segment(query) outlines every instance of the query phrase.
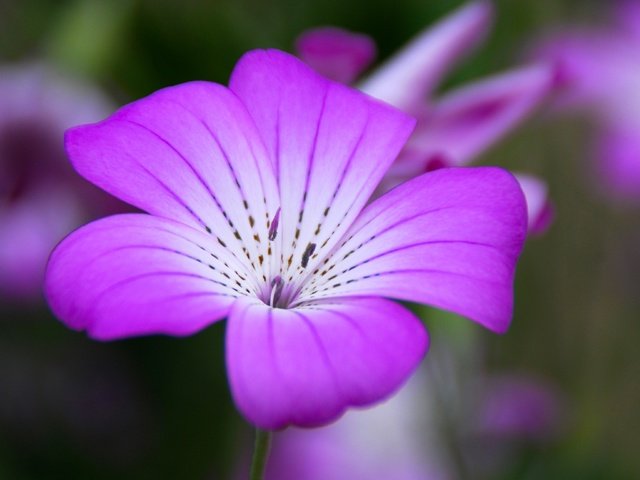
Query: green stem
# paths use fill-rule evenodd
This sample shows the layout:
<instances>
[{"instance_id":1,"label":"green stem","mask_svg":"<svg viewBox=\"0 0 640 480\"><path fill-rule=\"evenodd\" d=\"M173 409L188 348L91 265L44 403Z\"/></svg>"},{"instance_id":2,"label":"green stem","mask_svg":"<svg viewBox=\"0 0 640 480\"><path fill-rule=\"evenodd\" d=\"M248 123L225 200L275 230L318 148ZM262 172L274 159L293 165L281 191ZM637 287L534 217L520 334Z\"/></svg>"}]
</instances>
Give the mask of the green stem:
<instances>
[{"instance_id":1,"label":"green stem","mask_svg":"<svg viewBox=\"0 0 640 480\"><path fill-rule=\"evenodd\" d=\"M256 434L252 462L251 467L250 480L263 480L264 476L264 473L270 448L272 432L256 429Z\"/></svg>"}]
</instances>

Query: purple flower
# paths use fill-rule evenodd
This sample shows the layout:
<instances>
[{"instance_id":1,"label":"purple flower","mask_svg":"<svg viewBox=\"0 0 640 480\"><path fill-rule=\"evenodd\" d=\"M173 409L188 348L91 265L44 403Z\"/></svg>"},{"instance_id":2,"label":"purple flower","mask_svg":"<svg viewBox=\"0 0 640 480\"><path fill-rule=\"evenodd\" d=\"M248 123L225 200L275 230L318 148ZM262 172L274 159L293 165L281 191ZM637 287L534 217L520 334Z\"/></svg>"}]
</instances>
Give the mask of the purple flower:
<instances>
[{"instance_id":1,"label":"purple flower","mask_svg":"<svg viewBox=\"0 0 640 480\"><path fill-rule=\"evenodd\" d=\"M424 370L420 369L411 379L398 395L378 407L361 412L350 412L337 422L326 427L314 430L291 428L275 437L265 478L269 480L372 480L376 479L397 480L445 480L454 478L445 450L445 443L439 434L439 411ZM247 478L239 471L235 478Z\"/></svg>"},{"instance_id":2,"label":"purple flower","mask_svg":"<svg viewBox=\"0 0 640 480\"><path fill-rule=\"evenodd\" d=\"M509 173L497 168L445 169L415 178L365 207L371 194L410 134L415 122L406 115L345 86L322 78L292 56L273 50L248 52L236 65L228 88L214 83L194 82L167 88L123 108L101 123L68 130L65 144L73 165L81 175L118 197L149 213L112 216L85 226L64 240L51 256L45 287L52 310L70 327L104 340L147 334L189 335L227 316L226 358L231 390L238 407L251 422L266 430L290 425L313 426L331 422L349 407L369 405L390 395L406 380L426 351L428 338L419 320L409 310L383 297L426 303L460 313L496 332L505 332L511 319L513 270L526 234L525 204L519 185Z\"/></svg>"},{"instance_id":3,"label":"purple flower","mask_svg":"<svg viewBox=\"0 0 640 480\"><path fill-rule=\"evenodd\" d=\"M467 433L467 456L475 471L483 472L482 478L497 478L505 469L513 471L514 466L521 462L527 447L546 447L558 440L570 420L566 415L563 395L555 386L540 378L522 373L501 373L488 376L475 394L475 409L469 420L471 427Z\"/></svg>"},{"instance_id":4,"label":"purple flower","mask_svg":"<svg viewBox=\"0 0 640 480\"><path fill-rule=\"evenodd\" d=\"M550 385L543 381L529 376L512 374L495 375L487 382L478 415L478 434L496 439L511 440L515 439L544 440L551 438L558 432L561 414L561 401L559 393Z\"/></svg>"},{"instance_id":5,"label":"purple flower","mask_svg":"<svg viewBox=\"0 0 640 480\"><path fill-rule=\"evenodd\" d=\"M522 189L527 202L528 222L528 229L529 235L540 235L546 232L552 223L555 216L555 209L553 204L548 197L548 188L546 183L538 177L529 174L515 173L515 176L519 183Z\"/></svg>"},{"instance_id":6,"label":"purple flower","mask_svg":"<svg viewBox=\"0 0 640 480\"><path fill-rule=\"evenodd\" d=\"M376 54L375 44L371 38L366 35L349 32L335 27L327 27L311 30L301 35L296 42L296 48L302 60L323 76L342 83L351 83L369 66L374 59Z\"/></svg>"},{"instance_id":7,"label":"purple flower","mask_svg":"<svg viewBox=\"0 0 640 480\"><path fill-rule=\"evenodd\" d=\"M466 351L461 355L437 348L447 344L444 340L429 354L435 356L429 366L442 362L436 368L419 370L395 397L374 409L348 414L330 426L312 430L291 428L275 437L266 478L270 480L371 480L384 478L390 480L442 480L460 478L465 471L481 478L494 478L519 456L521 447L528 443L544 444L555 439L563 426L562 398L557 390L546 382L526 374L483 375L482 359ZM235 478L246 478L240 468Z\"/></svg>"},{"instance_id":8,"label":"purple flower","mask_svg":"<svg viewBox=\"0 0 640 480\"><path fill-rule=\"evenodd\" d=\"M422 173L444 167L468 165L527 117L548 93L552 85L553 71L547 65L541 64L524 67L466 85L433 100L435 90L445 73L465 54L472 50L486 34L493 14L490 2L481 0L469 3L440 22L421 33L402 50L360 83L359 88L370 95L386 102L418 118L417 127L403 151L380 184L377 195ZM334 28L322 28L303 33L296 45L300 57L320 72L340 81L350 81L373 60L375 48L371 40L367 44L365 36ZM539 229L531 233L542 233Z\"/></svg>"},{"instance_id":9,"label":"purple flower","mask_svg":"<svg viewBox=\"0 0 640 480\"><path fill-rule=\"evenodd\" d=\"M100 210L104 201L103 195L75 175L65 159L60 139L65 129L80 122L96 121L110 111L106 100L91 88L55 74L50 68L40 65L24 65L0 68L0 225L0 299L5 300L29 300L40 294L47 258L52 248L66 233L89 219L91 214Z\"/></svg>"},{"instance_id":10,"label":"purple flower","mask_svg":"<svg viewBox=\"0 0 640 480\"><path fill-rule=\"evenodd\" d=\"M592 153L597 181L609 197L625 201L638 202L640 198L640 123L640 88L638 80L640 76L640 61L637 54L640 43L640 5L637 1L614 1L612 24L604 28L563 28L561 32L549 35L536 47L535 56L544 60L554 62L556 66L556 83L558 108L585 112L591 115L596 124L596 134L592 146Z\"/></svg>"}]
</instances>

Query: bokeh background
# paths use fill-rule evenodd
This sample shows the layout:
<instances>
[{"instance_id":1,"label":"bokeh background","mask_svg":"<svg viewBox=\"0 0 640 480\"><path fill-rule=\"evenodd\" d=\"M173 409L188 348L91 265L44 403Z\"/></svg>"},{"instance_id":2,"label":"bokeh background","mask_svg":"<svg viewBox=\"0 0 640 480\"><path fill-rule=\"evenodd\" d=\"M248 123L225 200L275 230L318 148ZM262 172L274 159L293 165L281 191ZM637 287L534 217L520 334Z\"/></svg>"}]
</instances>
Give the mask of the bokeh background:
<instances>
[{"instance_id":1,"label":"bokeh background","mask_svg":"<svg viewBox=\"0 0 640 480\"><path fill-rule=\"evenodd\" d=\"M615 203L596 188L587 146L593 127L588 117L557 115L543 105L538 114L482 157L482 162L535 173L547 179L556 208L556 221L547 234L528 242L517 273L515 321L506 336L496 336L453 316L420 309L434 341L481 344L483 372L523 372L553 386L562 404L554 435L541 442L523 442L511 451L509 460L491 478L510 479L640 479L640 236L640 205ZM155 337L105 343L94 342L56 322L40 296L27 301L8 297L0 299L0 479L174 479L230 479L239 462L246 461L253 432L235 410L227 387L224 360L224 321L186 339ZM423 28L462 4L459 0L329 0L300 2L291 0L0 0L0 67L28 62L48 62L64 73L96 85L118 106L168 85L199 78L225 83L235 62L248 49L271 46L292 52L295 37L310 26L335 25L369 34L376 40L382 60ZM549 30L564 24L599 24L609 0L496 0L497 19L489 39L447 78L443 89L523 63L527 46Z\"/></svg>"}]
</instances>

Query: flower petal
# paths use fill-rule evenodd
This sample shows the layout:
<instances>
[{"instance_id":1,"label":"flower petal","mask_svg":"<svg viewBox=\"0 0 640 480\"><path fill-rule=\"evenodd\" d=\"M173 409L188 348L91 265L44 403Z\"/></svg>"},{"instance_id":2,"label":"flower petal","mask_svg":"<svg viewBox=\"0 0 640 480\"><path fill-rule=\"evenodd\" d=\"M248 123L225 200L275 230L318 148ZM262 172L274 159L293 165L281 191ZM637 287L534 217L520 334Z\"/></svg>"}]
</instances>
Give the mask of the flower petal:
<instances>
[{"instance_id":1,"label":"flower petal","mask_svg":"<svg viewBox=\"0 0 640 480\"><path fill-rule=\"evenodd\" d=\"M77 198L67 188L55 186L43 186L38 190L34 189L29 195L22 196L19 201L8 203L0 202L0 272L0 303L29 302L41 296L46 262L51 250L61 238L85 219Z\"/></svg>"},{"instance_id":2,"label":"flower petal","mask_svg":"<svg viewBox=\"0 0 640 480\"><path fill-rule=\"evenodd\" d=\"M435 156L445 156L452 165L460 166L468 163L522 121L541 101L551 88L553 77L553 70L545 65L536 65L508 72L457 90L439 100L432 108L427 119L420 123L412 140L412 148L419 150L424 154L425 160Z\"/></svg>"},{"instance_id":3,"label":"flower petal","mask_svg":"<svg viewBox=\"0 0 640 480\"><path fill-rule=\"evenodd\" d=\"M300 58L320 74L335 81L347 84L353 82L371 63L375 59L376 49L374 42L369 36L334 27L324 27L309 30L300 35L296 41L296 49Z\"/></svg>"},{"instance_id":4,"label":"flower petal","mask_svg":"<svg viewBox=\"0 0 640 480\"><path fill-rule=\"evenodd\" d=\"M79 127L66 132L66 147L74 166L85 178L118 197L152 214L176 220L212 234L231 249L238 258L244 258L257 266L260 242L253 240L255 234L264 243L268 234L268 226L264 219L274 215L278 207L277 185L257 129L242 103L227 88L209 82L192 82L164 89L123 108L101 123Z\"/></svg>"},{"instance_id":5,"label":"flower petal","mask_svg":"<svg viewBox=\"0 0 640 480\"><path fill-rule=\"evenodd\" d=\"M561 431L563 422L567 418L563 413L563 399L559 390L544 380L522 374L504 374L498 375L493 375L488 378L476 414L473 428L478 436L486 441L497 440L513 441L518 440L549 441Z\"/></svg>"},{"instance_id":6,"label":"flower petal","mask_svg":"<svg viewBox=\"0 0 640 480\"><path fill-rule=\"evenodd\" d=\"M616 124L612 121L599 135L597 141L594 160L596 165L597 179L606 196L625 202L637 203L640 199L640 131L637 124Z\"/></svg>"},{"instance_id":7,"label":"flower petal","mask_svg":"<svg viewBox=\"0 0 640 480\"><path fill-rule=\"evenodd\" d=\"M370 405L383 399L398 389L415 368L426 351L428 340L425 329L414 315L399 305L387 300L376 298L346 298L328 302L321 302L294 310L273 309L259 302L247 300L239 301L231 311L227 328L227 363L232 394L238 407L251 422L264 429L279 429L288 425L317 426L335 420L349 407Z\"/></svg>"},{"instance_id":8,"label":"flower petal","mask_svg":"<svg viewBox=\"0 0 640 480\"><path fill-rule=\"evenodd\" d=\"M275 436L265 476L266 480L440 480L454 478L446 474L447 458L440 447L442 442L439 429L442 410L437 408L437 400L444 392L436 392L436 385L427 383L424 369L420 367L394 397L369 410L348 412L338 421L323 428L311 429L289 428ZM447 374L438 370L439 375Z\"/></svg>"},{"instance_id":9,"label":"flower petal","mask_svg":"<svg viewBox=\"0 0 640 480\"><path fill-rule=\"evenodd\" d=\"M11 65L5 64L0 67L0 111L2 115L0 122L22 120L41 120L58 135L62 135L64 130L71 126L97 120L107 114L112 108L111 102L99 91L95 87L64 75L48 64L35 62Z\"/></svg>"},{"instance_id":10,"label":"flower petal","mask_svg":"<svg viewBox=\"0 0 640 480\"><path fill-rule=\"evenodd\" d=\"M541 235L548 229L553 221L554 215L554 209L552 203L548 197L548 187L545 181L534 175L519 173L514 174L520 185L526 199L528 216L528 230L530 235Z\"/></svg>"},{"instance_id":11,"label":"flower petal","mask_svg":"<svg viewBox=\"0 0 640 480\"><path fill-rule=\"evenodd\" d=\"M188 335L225 316L235 298L245 294L250 287L242 265L236 265L232 256L226 249L211 241L211 237L183 224L144 214L129 214L109 217L90 223L71 234L55 249L50 259L46 273L45 292L52 310L70 328L88 331L90 336L99 339L112 339L138 335L160 333L174 335Z\"/></svg>"},{"instance_id":12,"label":"flower petal","mask_svg":"<svg viewBox=\"0 0 640 480\"><path fill-rule=\"evenodd\" d=\"M416 112L420 110L444 73L462 56L472 50L486 34L493 13L491 2L480 0L472 2L456 11L436 25L428 28L421 33L402 50L388 61L360 85L361 90L376 98L380 99L405 111Z\"/></svg>"},{"instance_id":13,"label":"flower petal","mask_svg":"<svg viewBox=\"0 0 640 480\"><path fill-rule=\"evenodd\" d=\"M418 177L394 189L368 206L348 233L344 242L321 268L314 281L310 282L300 294L300 303L326 297L360 295L379 295L429 304L464 315L494 331L504 332L510 323L513 299L513 280L516 261L524 243L527 221L525 200L517 182L510 173L498 168L483 167L479 168L444 168Z\"/></svg>"},{"instance_id":14,"label":"flower petal","mask_svg":"<svg viewBox=\"0 0 640 480\"><path fill-rule=\"evenodd\" d=\"M404 144L415 123L410 117L343 85L324 79L295 57L275 50L249 52L238 63L231 78L230 87L244 102L259 128L278 176L282 209L280 218L279 249L278 255L287 272L282 272L283 279L302 278L302 272L308 263L307 272L335 244L353 221ZM314 245L313 255L303 261L310 245Z\"/></svg>"},{"instance_id":15,"label":"flower petal","mask_svg":"<svg viewBox=\"0 0 640 480\"><path fill-rule=\"evenodd\" d=\"M557 102L559 107L596 107L605 112L620 108L625 111L629 106L627 96L629 92L634 92L637 87L637 44L627 36L617 34L625 32L611 32L594 30L564 29L562 32L550 35L533 49L532 56L538 60L552 64L555 68L555 86L559 93Z\"/></svg>"},{"instance_id":16,"label":"flower petal","mask_svg":"<svg viewBox=\"0 0 640 480\"><path fill-rule=\"evenodd\" d=\"M633 36L636 42L640 40L640 6L636 0L617 0L613 6L613 13L617 24L627 33Z\"/></svg>"}]
</instances>

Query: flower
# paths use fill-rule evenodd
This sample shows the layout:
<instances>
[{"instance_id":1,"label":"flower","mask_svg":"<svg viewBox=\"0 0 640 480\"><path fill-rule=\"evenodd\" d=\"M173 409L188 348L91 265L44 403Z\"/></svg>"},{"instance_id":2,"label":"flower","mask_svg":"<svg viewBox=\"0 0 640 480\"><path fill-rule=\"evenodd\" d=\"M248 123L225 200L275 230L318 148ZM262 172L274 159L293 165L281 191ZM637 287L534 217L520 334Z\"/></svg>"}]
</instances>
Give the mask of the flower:
<instances>
[{"instance_id":1,"label":"flower","mask_svg":"<svg viewBox=\"0 0 640 480\"><path fill-rule=\"evenodd\" d=\"M598 184L610 198L635 203L640 200L640 130L638 126L640 119L640 88L637 83L640 76L640 61L637 56L637 50L640 45L640 5L634 1L618 1L614 3L612 24L605 28L588 28L564 27L561 32L550 34L541 40L534 50L534 57L555 63L556 69L555 83L558 109L587 112L595 122L596 133L591 149Z\"/></svg>"},{"instance_id":2,"label":"flower","mask_svg":"<svg viewBox=\"0 0 640 480\"><path fill-rule=\"evenodd\" d=\"M5 66L0 69L0 225L0 298L5 301L30 300L40 295L46 262L51 249L69 230L78 226L98 212L104 213L105 196L72 173L66 161L60 139L65 129L80 122L96 121L109 111L109 105L105 98L91 87L61 76L46 65L27 65Z\"/></svg>"},{"instance_id":3,"label":"flower","mask_svg":"<svg viewBox=\"0 0 640 480\"><path fill-rule=\"evenodd\" d=\"M147 334L189 335L227 316L226 358L232 395L241 412L260 429L278 429L287 425L314 426L331 422L349 407L369 405L389 396L406 380L426 351L428 338L419 320L409 310L383 297L426 303L460 313L496 332L506 331L512 315L514 268L525 238L526 212L521 190L511 174L498 168L445 169L415 178L365 207L374 189L410 134L415 121L405 114L345 86L324 79L294 57L275 50L249 52L235 66L229 88L209 82L193 82L167 88L122 108L105 121L68 130L65 140L70 160L81 175L118 197L149 213L111 216L85 226L68 237L54 250L47 270L46 291L52 310L70 327L104 340Z\"/></svg>"},{"instance_id":4,"label":"flower","mask_svg":"<svg viewBox=\"0 0 640 480\"><path fill-rule=\"evenodd\" d=\"M544 98L552 87L553 69L543 63L527 66L466 85L433 100L436 88L442 77L461 56L471 50L486 35L492 14L491 2L479 0L462 7L436 25L422 32L402 50L360 82L359 88L373 97L380 99L418 118L417 127L402 153L381 182L378 194L427 171L449 166L466 166L525 119ZM296 44L299 56L319 72L339 81L351 81L371 63L376 52L373 41L366 42L366 36L335 28L319 28L302 33ZM539 215L545 216L546 227L552 219L545 214L553 207L545 196L542 206L538 198L530 199L537 207L531 209L531 225L540 225ZM534 228L529 233L540 234L546 229ZM544 183L540 178L535 183ZM546 193L546 185L542 189Z\"/></svg>"},{"instance_id":5,"label":"flower","mask_svg":"<svg viewBox=\"0 0 640 480\"><path fill-rule=\"evenodd\" d=\"M296 42L296 48L301 59L314 68L317 72L330 79L343 83L351 83L359 76L361 72L369 66L376 56L376 46L372 39L366 35L349 32L336 27L327 27L320 29L310 30L299 37Z\"/></svg>"},{"instance_id":6,"label":"flower","mask_svg":"<svg viewBox=\"0 0 640 480\"><path fill-rule=\"evenodd\" d=\"M337 422L323 428L311 430L292 428L278 435L274 440L265 478L269 480L324 480L372 480L376 479L401 480L443 480L454 478L446 451L445 443L441 437L439 423L441 415L426 372L422 367L410 380L398 395L376 408L361 412L350 412ZM239 471L235 478L247 478L244 472Z\"/></svg>"},{"instance_id":7,"label":"flower","mask_svg":"<svg viewBox=\"0 0 640 480\"><path fill-rule=\"evenodd\" d=\"M437 356L429 366L443 360L442 370L420 368L398 395L376 408L363 412L350 412L337 422L327 427L311 430L292 428L275 437L265 479L270 480L352 480L371 480L384 478L390 480L440 480L462 478L467 471L481 478L497 478L523 455L523 447L533 445L546 446L555 440L563 425L562 396L553 385L528 374L516 373L483 375L482 361L475 354L470 358L461 358L453 352L435 349L429 354ZM247 478L239 467L235 478Z\"/></svg>"},{"instance_id":8,"label":"flower","mask_svg":"<svg viewBox=\"0 0 640 480\"><path fill-rule=\"evenodd\" d=\"M486 385L478 415L477 434L483 436L486 442L488 438L509 440L518 439L540 441L553 438L558 432L561 421L562 400L558 391L546 381L535 377L522 374L507 374L503 373L490 378Z\"/></svg>"}]
</instances>

